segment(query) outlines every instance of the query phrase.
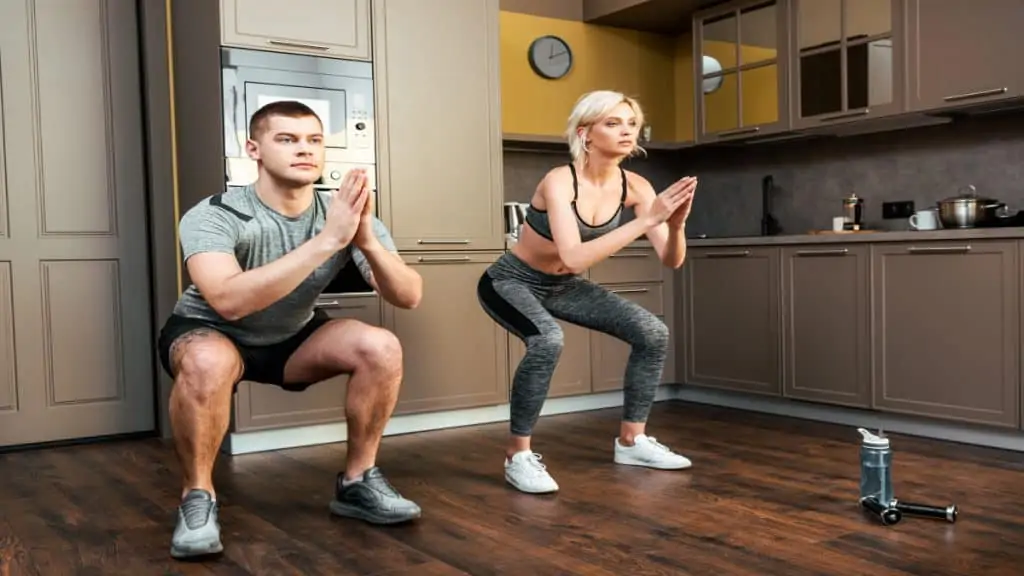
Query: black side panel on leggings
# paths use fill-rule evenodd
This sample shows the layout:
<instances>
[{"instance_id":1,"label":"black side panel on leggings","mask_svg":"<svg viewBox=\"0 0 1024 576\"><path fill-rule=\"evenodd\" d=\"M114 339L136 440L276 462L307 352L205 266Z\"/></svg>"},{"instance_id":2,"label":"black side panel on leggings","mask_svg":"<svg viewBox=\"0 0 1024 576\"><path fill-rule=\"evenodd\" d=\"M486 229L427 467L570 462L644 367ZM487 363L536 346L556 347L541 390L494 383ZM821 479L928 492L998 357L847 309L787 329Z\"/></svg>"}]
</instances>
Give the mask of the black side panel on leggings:
<instances>
[{"instance_id":1,"label":"black side panel on leggings","mask_svg":"<svg viewBox=\"0 0 1024 576\"><path fill-rule=\"evenodd\" d=\"M477 290L481 303L503 322L521 337L524 338L539 335L540 331L534 323L525 315L499 295L493 287L493 279L485 271L478 282Z\"/></svg>"}]
</instances>

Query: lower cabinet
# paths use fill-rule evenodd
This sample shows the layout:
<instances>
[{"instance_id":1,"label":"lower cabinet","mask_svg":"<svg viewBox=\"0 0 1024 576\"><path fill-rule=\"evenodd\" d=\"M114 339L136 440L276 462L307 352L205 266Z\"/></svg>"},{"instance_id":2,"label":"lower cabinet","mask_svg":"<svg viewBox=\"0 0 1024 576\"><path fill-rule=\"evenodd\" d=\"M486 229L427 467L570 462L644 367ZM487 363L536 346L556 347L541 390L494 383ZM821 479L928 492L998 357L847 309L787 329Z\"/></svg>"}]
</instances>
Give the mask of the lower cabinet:
<instances>
[{"instance_id":1,"label":"lower cabinet","mask_svg":"<svg viewBox=\"0 0 1024 576\"><path fill-rule=\"evenodd\" d=\"M275 386L244 381L239 384L234 400L234 414L233 431L241 432L335 422L344 420L345 389L348 379L348 375L341 375L315 384L302 392L287 392ZM376 326L381 325L381 302L378 296L370 294L357 296L325 297L317 305L333 318L350 318Z\"/></svg>"},{"instance_id":2,"label":"lower cabinet","mask_svg":"<svg viewBox=\"0 0 1024 576\"><path fill-rule=\"evenodd\" d=\"M1022 289L1021 240L945 241L813 244L773 247L691 248L682 276L685 366L686 384L763 394L780 394L785 398L1008 428L1020 428L1022 412Z\"/></svg>"},{"instance_id":3,"label":"lower cabinet","mask_svg":"<svg viewBox=\"0 0 1024 576\"><path fill-rule=\"evenodd\" d=\"M687 261L683 266L685 335L685 382L689 385L718 388L772 395L781 395L779 292L779 250L771 247L724 247L720 248L689 248Z\"/></svg>"},{"instance_id":4,"label":"lower cabinet","mask_svg":"<svg viewBox=\"0 0 1024 576\"><path fill-rule=\"evenodd\" d=\"M937 242L880 244L873 247L874 293L874 406L881 410L1017 428L1020 414L1020 298L1021 287L1018 242L1010 241Z\"/></svg>"},{"instance_id":5,"label":"lower cabinet","mask_svg":"<svg viewBox=\"0 0 1024 576\"><path fill-rule=\"evenodd\" d=\"M788 247L782 249L782 295L781 310L783 322L783 396L790 398L857 407L868 407L871 403L871 384L870 275L871 253L869 244L854 245L810 246Z\"/></svg>"},{"instance_id":6,"label":"lower cabinet","mask_svg":"<svg viewBox=\"0 0 1024 576\"><path fill-rule=\"evenodd\" d=\"M403 259L423 277L423 299L416 309L404 310L385 303L383 307L383 325L395 333L404 348L404 379L395 414L402 414L502 404L508 400L508 337L506 331L486 314L480 306L477 295L478 280L487 268L499 257L500 253L423 253L403 254Z\"/></svg>"}]
</instances>

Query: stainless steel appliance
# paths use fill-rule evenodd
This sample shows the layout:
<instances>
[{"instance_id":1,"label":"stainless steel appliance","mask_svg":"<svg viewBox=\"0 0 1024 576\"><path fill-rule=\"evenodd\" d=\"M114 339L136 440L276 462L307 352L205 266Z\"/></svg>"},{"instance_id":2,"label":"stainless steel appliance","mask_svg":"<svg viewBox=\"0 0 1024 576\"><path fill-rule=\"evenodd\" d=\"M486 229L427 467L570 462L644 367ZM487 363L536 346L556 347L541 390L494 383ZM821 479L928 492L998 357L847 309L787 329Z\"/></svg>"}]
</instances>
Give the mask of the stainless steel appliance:
<instances>
[{"instance_id":1,"label":"stainless steel appliance","mask_svg":"<svg viewBox=\"0 0 1024 576\"><path fill-rule=\"evenodd\" d=\"M366 167L372 187L376 192L376 146L372 64L367 62L222 47L221 56L223 125L225 146L225 176L227 186L243 186L255 181L257 174L256 163L245 153L249 120L254 112L268 103L281 100L296 100L308 105L317 113L324 125L326 149L324 172L318 189L336 189L347 171L355 167ZM375 209L379 210L379 202L375 202Z\"/></svg>"},{"instance_id":2,"label":"stainless steel appliance","mask_svg":"<svg viewBox=\"0 0 1024 576\"><path fill-rule=\"evenodd\" d=\"M844 220L844 229L849 230L860 230L863 224L863 199L856 196L856 194L851 194L850 196L843 199L842 212Z\"/></svg>"},{"instance_id":3,"label":"stainless steel appliance","mask_svg":"<svg viewBox=\"0 0 1024 576\"><path fill-rule=\"evenodd\" d=\"M1007 208L1005 203L991 198L978 197L976 189L972 184L961 189L958 196L945 199L937 202L939 220L944 228L970 228L991 226L1007 215Z\"/></svg>"},{"instance_id":4,"label":"stainless steel appliance","mask_svg":"<svg viewBox=\"0 0 1024 576\"><path fill-rule=\"evenodd\" d=\"M521 228L526 218L527 203L517 202L505 202L504 206L505 228L506 237L514 241L518 239Z\"/></svg>"}]
</instances>

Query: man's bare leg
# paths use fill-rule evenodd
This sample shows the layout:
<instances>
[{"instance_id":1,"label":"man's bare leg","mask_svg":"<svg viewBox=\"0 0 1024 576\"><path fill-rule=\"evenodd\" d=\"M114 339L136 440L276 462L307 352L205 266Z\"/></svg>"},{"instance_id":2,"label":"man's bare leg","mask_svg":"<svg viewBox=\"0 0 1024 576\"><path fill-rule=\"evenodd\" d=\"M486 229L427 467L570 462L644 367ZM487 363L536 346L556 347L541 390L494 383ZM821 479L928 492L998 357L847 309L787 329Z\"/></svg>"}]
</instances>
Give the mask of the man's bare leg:
<instances>
[{"instance_id":1,"label":"man's bare leg","mask_svg":"<svg viewBox=\"0 0 1024 576\"><path fill-rule=\"evenodd\" d=\"M418 506L400 496L387 482L375 464L383 432L396 404L403 374L401 346L394 334L384 329L349 319L337 319L322 326L292 355L285 367L285 378L288 383L317 382L341 374L349 374L345 406L348 432L348 454L344 473L338 480L336 499L331 505L336 514L355 517L377 523L395 523L418 517L421 513Z\"/></svg>"},{"instance_id":2,"label":"man's bare leg","mask_svg":"<svg viewBox=\"0 0 1024 576\"><path fill-rule=\"evenodd\" d=\"M242 361L235 346L225 337L211 330L199 329L181 336L172 344L170 355L175 380L169 403L169 413L177 456L182 469L182 503L178 510L179 518L172 540L171 555L177 559L220 552L223 548L219 536L216 501L212 478L214 462L229 425L232 389L243 373Z\"/></svg>"}]
</instances>

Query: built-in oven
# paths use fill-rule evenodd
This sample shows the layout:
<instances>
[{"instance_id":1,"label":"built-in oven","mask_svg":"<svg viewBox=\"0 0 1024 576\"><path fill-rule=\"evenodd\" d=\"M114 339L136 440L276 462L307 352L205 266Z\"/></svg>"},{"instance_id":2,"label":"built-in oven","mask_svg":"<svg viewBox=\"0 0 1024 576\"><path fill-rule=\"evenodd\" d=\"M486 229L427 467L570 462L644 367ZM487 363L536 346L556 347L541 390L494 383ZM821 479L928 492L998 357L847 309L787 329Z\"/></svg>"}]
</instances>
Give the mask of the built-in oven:
<instances>
[{"instance_id":1,"label":"built-in oven","mask_svg":"<svg viewBox=\"0 0 1024 576\"><path fill-rule=\"evenodd\" d=\"M274 101L295 100L307 105L317 113L323 123L326 149L323 174L317 188L336 190L347 171L356 167L366 168L374 194L377 189L375 125L372 64L368 62L232 48L221 48L225 177L227 187L244 186L257 180L257 164L246 154L249 120L259 108ZM379 212L380 202L374 202L375 209Z\"/></svg>"}]
</instances>

